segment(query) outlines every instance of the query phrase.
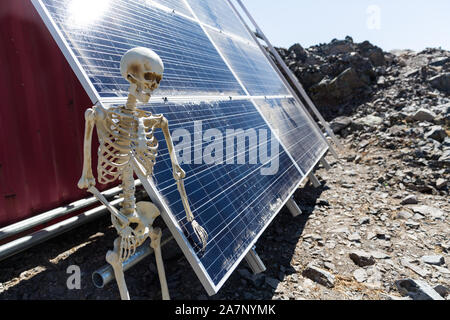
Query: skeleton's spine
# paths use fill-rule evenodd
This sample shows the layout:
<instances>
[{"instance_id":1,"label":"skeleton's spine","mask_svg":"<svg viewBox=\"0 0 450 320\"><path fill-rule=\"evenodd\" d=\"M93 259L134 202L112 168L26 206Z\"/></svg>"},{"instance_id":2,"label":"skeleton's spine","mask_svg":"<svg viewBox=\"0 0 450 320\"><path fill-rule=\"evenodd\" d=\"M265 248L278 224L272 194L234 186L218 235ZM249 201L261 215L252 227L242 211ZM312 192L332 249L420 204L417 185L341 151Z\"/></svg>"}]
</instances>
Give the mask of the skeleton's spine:
<instances>
[{"instance_id":1,"label":"skeleton's spine","mask_svg":"<svg viewBox=\"0 0 450 320\"><path fill-rule=\"evenodd\" d=\"M133 171L131 161L123 168L122 175L122 182L123 196L124 200L121 206L121 212L125 215L132 215L136 207L135 190ZM123 112L131 116L126 118L125 117L121 119L121 124L127 131L131 133L136 130L136 125L133 120L133 112L127 102L127 106L124 108ZM120 139L118 144L125 146L127 146L130 151L131 149L132 137L128 137L128 139Z\"/></svg>"}]
</instances>

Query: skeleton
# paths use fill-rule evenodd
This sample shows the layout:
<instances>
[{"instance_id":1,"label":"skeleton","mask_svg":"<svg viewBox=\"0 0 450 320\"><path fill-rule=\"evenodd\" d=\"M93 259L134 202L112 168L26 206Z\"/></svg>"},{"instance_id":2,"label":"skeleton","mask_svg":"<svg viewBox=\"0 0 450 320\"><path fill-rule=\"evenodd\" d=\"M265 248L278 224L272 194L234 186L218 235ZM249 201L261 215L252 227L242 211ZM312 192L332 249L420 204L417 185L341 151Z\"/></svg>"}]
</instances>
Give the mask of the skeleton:
<instances>
[{"instance_id":1,"label":"skeleton","mask_svg":"<svg viewBox=\"0 0 450 320\"><path fill-rule=\"evenodd\" d=\"M128 99L125 106L106 108L98 105L88 109L85 114L86 123L84 145L84 157L83 172L78 184L79 188L86 189L97 197L108 209L111 213L111 220L118 233L118 237L114 242L114 249L106 254L106 260L113 268L122 299L129 300L129 295L124 277L122 263L134 254L135 250L149 238L155 254L163 299L170 299L166 281L160 246L161 230L153 227L153 222L160 214L158 208L150 202L136 202L135 196L134 171L139 170L143 171L147 177L152 176L158 149L158 142L154 135L155 129L159 128L163 131L170 155L174 176L188 219L205 250L207 239L207 233L195 220L190 208L183 182L185 173L177 161L167 119L162 115L155 115L137 108L137 101L147 103L153 91L158 88L163 76L164 66L159 56L151 50L146 48L134 48L125 53L121 61L121 74L130 84ZM99 183L106 184L120 179L123 192L123 201L119 210L112 206L95 187L96 182L92 172L91 162L91 143L94 126L96 126L100 145L98 151L98 164L97 169Z\"/></svg>"}]
</instances>

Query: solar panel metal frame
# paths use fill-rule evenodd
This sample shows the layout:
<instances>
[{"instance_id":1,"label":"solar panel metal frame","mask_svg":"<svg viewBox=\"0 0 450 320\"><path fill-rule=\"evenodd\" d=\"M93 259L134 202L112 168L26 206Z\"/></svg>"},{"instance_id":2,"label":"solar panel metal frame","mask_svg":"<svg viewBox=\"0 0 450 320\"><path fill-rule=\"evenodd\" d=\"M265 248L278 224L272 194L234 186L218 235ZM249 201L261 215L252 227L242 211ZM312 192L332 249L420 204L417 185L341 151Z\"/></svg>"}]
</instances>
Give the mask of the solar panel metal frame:
<instances>
[{"instance_id":1,"label":"solar panel metal frame","mask_svg":"<svg viewBox=\"0 0 450 320\"><path fill-rule=\"evenodd\" d=\"M204 267L200 262L196 254L190 246L188 241L184 233L178 226L178 224L167 203L163 200L153 181L138 175L141 179L152 201L157 204L162 211L161 215L164 221L176 240L208 294L212 295L216 294L238 265L252 248L282 208L295 192L297 188L312 171L319 161L327 152L329 148L325 148L314 164L307 172L303 172L298 165L280 139L275 135L284 150L303 177L290 193L288 197L282 201L276 212L255 237L218 284L214 285ZM41 0L31 0L31 1L41 17L76 75L90 98L94 105L107 105L115 103L124 103L126 99L120 98L101 98L91 82L88 76L64 37L64 36ZM207 33L203 24L199 20L189 5L186 0L182 0L192 12L195 19L235 77L243 88L247 95L232 97L250 100L270 129L275 132L270 124L261 112L254 99L271 98L293 98L293 96L250 96L246 88L239 79L220 51ZM170 97L169 100L180 101L190 100L191 101L205 101L209 100L213 101L229 99L228 97L208 96L179 96L175 97ZM280 76L280 79L291 93L292 89L287 83L283 76ZM278 74L281 75L279 71L270 60L268 61ZM177 12L174 14L179 14L185 18L192 20L192 18ZM317 127L316 123L312 121L313 124ZM322 139L326 139L322 134ZM224 0L229 6L228 1Z\"/></svg>"}]
</instances>

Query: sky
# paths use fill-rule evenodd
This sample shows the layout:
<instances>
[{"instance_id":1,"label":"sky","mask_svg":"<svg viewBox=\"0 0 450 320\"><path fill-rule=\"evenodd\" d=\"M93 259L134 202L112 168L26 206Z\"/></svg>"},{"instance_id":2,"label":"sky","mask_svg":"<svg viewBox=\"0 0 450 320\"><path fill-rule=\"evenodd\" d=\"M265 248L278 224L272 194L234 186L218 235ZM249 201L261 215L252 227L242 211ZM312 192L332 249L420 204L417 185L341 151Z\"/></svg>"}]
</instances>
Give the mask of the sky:
<instances>
[{"instance_id":1,"label":"sky","mask_svg":"<svg viewBox=\"0 0 450 320\"><path fill-rule=\"evenodd\" d=\"M330 42L333 38L343 39L348 35L352 37L356 43L367 40L387 51L395 49L410 49L416 51L420 51L428 47L441 47L450 51L450 0L303 0L242 0L262 30L274 46L287 48L295 43L299 43L304 47L326 42Z\"/></svg>"}]
</instances>

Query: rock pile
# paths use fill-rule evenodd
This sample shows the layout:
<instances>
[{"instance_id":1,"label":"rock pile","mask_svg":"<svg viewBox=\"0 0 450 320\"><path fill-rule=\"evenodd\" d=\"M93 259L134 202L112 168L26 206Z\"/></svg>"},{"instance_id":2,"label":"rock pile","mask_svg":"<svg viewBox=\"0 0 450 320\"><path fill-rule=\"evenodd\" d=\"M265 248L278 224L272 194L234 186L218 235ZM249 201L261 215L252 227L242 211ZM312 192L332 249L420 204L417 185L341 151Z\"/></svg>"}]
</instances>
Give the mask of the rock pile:
<instances>
[{"instance_id":1,"label":"rock pile","mask_svg":"<svg viewBox=\"0 0 450 320\"><path fill-rule=\"evenodd\" d=\"M446 51L437 49L427 49L417 54L407 50L388 53L367 41L360 43L355 43L351 37L347 37L343 40L335 39L327 44L321 44L305 49L298 43L288 49L278 48L279 52L289 67L298 78L316 105L325 116L329 118L339 115L352 113L355 107L366 101L374 101L380 99L379 92L385 93L381 98L386 98L376 103L385 102L390 108L399 110L412 106L408 102L414 98L415 105L429 110L431 105L437 106L438 98L450 94L450 53Z\"/></svg>"},{"instance_id":2,"label":"rock pile","mask_svg":"<svg viewBox=\"0 0 450 320\"><path fill-rule=\"evenodd\" d=\"M357 151L364 152L369 144L398 151L397 157L402 160L403 166L391 166L380 176L376 178L378 183L428 194L448 194L448 178L450 159L449 119L450 115L450 85L449 81L450 63L450 52L438 49L427 49L418 53L406 50L387 53L368 42L356 43L348 37L344 40L334 40L328 44L321 44L305 49L297 43L287 50L279 49L289 67L297 76L323 114L332 119L331 126L334 132L347 139ZM357 162L362 157L357 155Z\"/></svg>"}]
</instances>

